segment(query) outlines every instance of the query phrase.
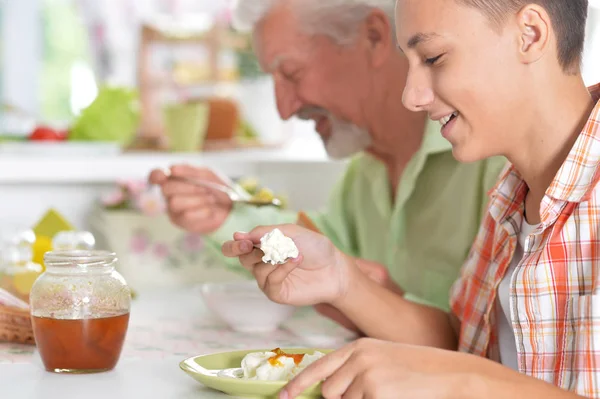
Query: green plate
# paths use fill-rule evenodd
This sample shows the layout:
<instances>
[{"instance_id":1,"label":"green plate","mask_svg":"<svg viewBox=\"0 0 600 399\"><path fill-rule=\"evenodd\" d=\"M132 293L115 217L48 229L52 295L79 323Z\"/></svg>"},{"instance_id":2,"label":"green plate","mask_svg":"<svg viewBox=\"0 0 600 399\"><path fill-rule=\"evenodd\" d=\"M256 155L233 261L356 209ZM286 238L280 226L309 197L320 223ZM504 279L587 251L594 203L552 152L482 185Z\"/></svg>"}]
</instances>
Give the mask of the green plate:
<instances>
[{"instance_id":1,"label":"green plate","mask_svg":"<svg viewBox=\"0 0 600 399\"><path fill-rule=\"evenodd\" d=\"M242 358L249 353L270 351L274 348L269 349L260 349L230 352L192 357L180 363L180 368L193 378L209 388L217 390L233 396L245 398L276 399L279 392L285 385L286 381L263 381L247 380L216 376L209 370L216 370L232 368L240 368ZM299 398L308 399L321 398L320 384L317 384L304 392ZM284 352L292 354L305 353L313 353L317 351L324 353L330 353L330 349L299 348L291 349L282 349Z\"/></svg>"}]
</instances>

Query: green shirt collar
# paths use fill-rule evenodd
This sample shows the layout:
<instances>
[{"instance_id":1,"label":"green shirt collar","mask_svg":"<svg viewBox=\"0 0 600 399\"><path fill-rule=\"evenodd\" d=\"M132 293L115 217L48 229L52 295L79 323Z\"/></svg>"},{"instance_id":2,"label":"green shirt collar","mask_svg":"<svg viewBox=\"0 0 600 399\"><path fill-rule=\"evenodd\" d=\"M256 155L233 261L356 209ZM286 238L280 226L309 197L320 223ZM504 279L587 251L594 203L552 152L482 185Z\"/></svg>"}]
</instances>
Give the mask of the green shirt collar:
<instances>
[{"instance_id":1,"label":"green shirt collar","mask_svg":"<svg viewBox=\"0 0 600 399\"><path fill-rule=\"evenodd\" d=\"M382 169L371 182L371 188L373 195L377 200L375 205L381 214L391 217L392 213L400 211L412 193L417 182L418 178L426 163L428 156L452 150L452 145L441 135L439 123L428 119L426 123L423 140L420 148L413 156L406 166L396 193L396 200L393 206L391 202L390 188L388 174L383 163L369 154L364 154L365 158L368 159L372 169Z\"/></svg>"}]
</instances>

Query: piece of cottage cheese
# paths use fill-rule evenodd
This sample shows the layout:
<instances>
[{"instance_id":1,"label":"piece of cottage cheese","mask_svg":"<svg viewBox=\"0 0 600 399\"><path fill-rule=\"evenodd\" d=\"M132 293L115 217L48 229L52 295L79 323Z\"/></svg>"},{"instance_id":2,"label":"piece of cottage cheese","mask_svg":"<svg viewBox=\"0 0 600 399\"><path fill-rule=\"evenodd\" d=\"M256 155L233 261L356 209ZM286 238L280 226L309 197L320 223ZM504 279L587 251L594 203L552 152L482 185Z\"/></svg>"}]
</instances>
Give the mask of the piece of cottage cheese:
<instances>
[{"instance_id":1,"label":"piece of cottage cheese","mask_svg":"<svg viewBox=\"0 0 600 399\"><path fill-rule=\"evenodd\" d=\"M276 228L263 236L260 240L260 248L264 254L262 261L265 263L270 263L273 265L285 263L288 259L298 258L299 253L298 249L292 239L284 235L280 230Z\"/></svg>"},{"instance_id":2,"label":"piece of cottage cheese","mask_svg":"<svg viewBox=\"0 0 600 399\"><path fill-rule=\"evenodd\" d=\"M247 354L242 360L241 365L244 379L264 381L288 381L298 374L313 362L324 356L324 354L317 351L312 354L293 355L285 353L277 349L273 352L256 352Z\"/></svg>"}]
</instances>

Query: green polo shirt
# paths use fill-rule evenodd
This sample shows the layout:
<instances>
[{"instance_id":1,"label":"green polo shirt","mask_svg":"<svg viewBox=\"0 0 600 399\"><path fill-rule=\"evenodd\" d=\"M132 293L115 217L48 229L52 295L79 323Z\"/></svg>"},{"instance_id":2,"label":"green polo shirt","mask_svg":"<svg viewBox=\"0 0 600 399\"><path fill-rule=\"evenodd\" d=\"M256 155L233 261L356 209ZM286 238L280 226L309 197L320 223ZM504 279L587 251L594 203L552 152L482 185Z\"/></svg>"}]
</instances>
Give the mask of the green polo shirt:
<instances>
[{"instance_id":1,"label":"green polo shirt","mask_svg":"<svg viewBox=\"0 0 600 399\"><path fill-rule=\"evenodd\" d=\"M338 248L350 255L387 265L392 279L404 289L409 300L425 303L447 310L449 306L449 290L466 258L479 226L487 201L487 191L492 188L506 161L501 157L462 165L453 158L451 146L441 135L438 123L430 122L427 126L422 146L409 162L401 179L393 203L387 169L383 163L366 153L354 157L349 163L347 170L333 191L325 211L309 213L314 222L333 242ZM219 253L223 242L230 239L235 231L248 231L258 225L292 223L296 221L296 212L265 208L258 209L245 206L237 206L221 228L207 238L207 247L214 253ZM226 259L226 263L232 267L241 268L237 259Z\"/></svg>"}]
</instances>

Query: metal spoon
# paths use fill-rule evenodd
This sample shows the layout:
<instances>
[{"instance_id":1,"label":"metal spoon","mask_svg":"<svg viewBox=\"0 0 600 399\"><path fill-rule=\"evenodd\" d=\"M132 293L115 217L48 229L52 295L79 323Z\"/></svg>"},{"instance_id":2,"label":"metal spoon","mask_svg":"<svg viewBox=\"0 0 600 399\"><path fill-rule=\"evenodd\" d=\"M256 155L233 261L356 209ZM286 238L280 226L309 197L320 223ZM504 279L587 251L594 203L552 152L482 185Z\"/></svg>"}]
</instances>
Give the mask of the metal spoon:
<instances>
[{"instance_id":1,"label":"metal spoon","mask_svg":"<svg viewBox=\"0 0 600 399\"><path fill-rule=\"evenodd\" d=\"M214 189L222 192L226 194L232 202L246 204L259 207L266 206L270 206L281 207L281 201L275 198L271 200L263 200L254 198L249 195L244 195L237 190L234 190L232 187L204 180L198 180L190 178L170 175L169 179L181 181L198 186Z\"/></svg>"},{"instance_id":2,"label":"metal spoon","mask_svg":"<svg viewBox=\"0 0 600 399\"><path fill-rule=\"evenodd\" d=\"M239 368L230 368L228 369L217 370L211 369L212 370L206 369L205 368L205 373L208 375L215 376L213 377L230 378L239 379L243 378L244 374L243 373L243 369Z\"/></svg>"},{"instance_id":3,"label":"metal spoon","mask_svg":"<svg viewBox=\"0 0 600 399\"><path fill-rule=\"evenodd\" d=\"M224 378L243 379L243 368L213 369L207 369L203 367L198 364L192 359L187 359L180 363L180 368L187 372L198 373L207 376Z\"/></svg>"}]
</instances>

